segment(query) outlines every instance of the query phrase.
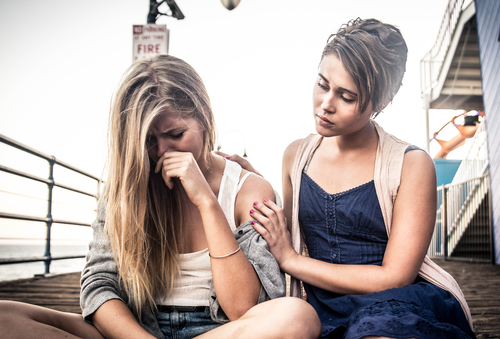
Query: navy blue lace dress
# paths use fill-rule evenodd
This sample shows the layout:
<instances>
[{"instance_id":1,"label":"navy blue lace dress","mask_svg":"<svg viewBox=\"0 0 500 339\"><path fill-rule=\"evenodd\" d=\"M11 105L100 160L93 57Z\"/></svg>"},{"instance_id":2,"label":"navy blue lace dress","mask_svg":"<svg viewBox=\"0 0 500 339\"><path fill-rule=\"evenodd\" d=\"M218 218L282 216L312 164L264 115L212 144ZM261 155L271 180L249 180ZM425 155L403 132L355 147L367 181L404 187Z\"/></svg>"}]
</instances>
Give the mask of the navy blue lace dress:
<instances>
[{"instance_id":1,"label":"navy blue lace dress","mask_svg":"<svg viewBox=\"0 0 500 339\"><path fill-rule=\"evenodd\" d=\"M476 338L459 303L451 294L418 277L414 284L367 295L339 295L308 284L304 284L308 300L320 317L323 329L322 338L339 338L358 339L368 335L383 336L399 338L441 339L445 338L464 339ZM388 238L373 181L347 191L336 194L328 194L303 171L302 176L299 201L299 218L310 257L329 263L342 264L358 264L381 265Z\"/></svg>"}]
</instances>

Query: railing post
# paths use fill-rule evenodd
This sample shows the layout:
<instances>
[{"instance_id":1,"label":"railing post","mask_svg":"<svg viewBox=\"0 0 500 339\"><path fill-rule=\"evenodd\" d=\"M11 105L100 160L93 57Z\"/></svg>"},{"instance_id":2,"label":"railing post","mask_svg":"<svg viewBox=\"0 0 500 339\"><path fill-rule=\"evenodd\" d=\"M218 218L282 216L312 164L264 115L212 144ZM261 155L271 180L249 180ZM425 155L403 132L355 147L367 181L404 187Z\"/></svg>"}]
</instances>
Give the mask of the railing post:
<instances>
[{"instance_id":1,"label":"railing post","mask_svg":"<svg viewBox=\"0 0 500 339\"><path fill-rule=\"evenodd\" d=\"M443 243L443 256L444 260L446 260L448 256L448 250L447 219L447 206L446 191L446 187L443 183L442 188L442 213L441 211L442 219L442 229L443 235L442 234Z\"/></svg>"},{"instance_id":2,"label":"railing post","mask_svg":"<svg viewBox=\"0 0 500 339\"><path fill-rule=\"evenodd\" d=\"M52 257L51 256L51 227L53 222L52 213L52 202L54 182L54 166L56 161L54 156L49 160L49 168L48 199L47 219L46 226L46 239L45 256L49 258L45 260L45 274L50 274L50 266Z\"/></svg>"}]
</instances>

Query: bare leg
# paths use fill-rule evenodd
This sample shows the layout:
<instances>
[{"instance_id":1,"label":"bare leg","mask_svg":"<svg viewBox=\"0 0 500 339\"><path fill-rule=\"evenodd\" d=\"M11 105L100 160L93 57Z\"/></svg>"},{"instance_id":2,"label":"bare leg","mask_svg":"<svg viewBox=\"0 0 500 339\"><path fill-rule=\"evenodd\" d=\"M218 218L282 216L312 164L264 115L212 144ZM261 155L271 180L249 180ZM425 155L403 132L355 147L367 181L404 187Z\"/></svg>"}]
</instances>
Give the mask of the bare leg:
<instances>
[{"instance_id":1,"label":"bare leg","mask_svg":"<svg viewBox=\"0 0 500 339\"><path fill-rule=\"evenodd\" d=\"M319 338L321 331L321 323L315 311L311 305L301 299L290 297L285 297L268 301L257 305L252 308L239 319L228 323L204 334L196 338L199 339L212 339L228 338L235 339L258 338L269 339L273 338L302 339L308 339Z\"/></svg>"},{"instance_id":2,"label":"bare leg","mask_svg":"<svg viewBox=\"0 0 500 339\"><path fill-rule=\"evenodd\" d=\"M15 339L20 338L27 339L32 338L43 339L73 338L105 339L92 324L86 323L80 315L76 314L61 312L46 308L29 304L11 301L0 301L0 338L4 338Z\"/></svg>"}]
</instances>

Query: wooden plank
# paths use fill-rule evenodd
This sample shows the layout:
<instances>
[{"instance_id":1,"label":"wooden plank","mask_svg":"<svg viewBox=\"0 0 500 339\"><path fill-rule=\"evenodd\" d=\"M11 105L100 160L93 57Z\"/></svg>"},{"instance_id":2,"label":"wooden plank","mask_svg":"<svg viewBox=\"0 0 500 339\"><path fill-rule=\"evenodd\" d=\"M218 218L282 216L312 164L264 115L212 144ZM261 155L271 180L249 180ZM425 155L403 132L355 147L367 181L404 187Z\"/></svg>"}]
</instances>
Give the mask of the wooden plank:
<instances>
[{"instance_id":1,"label":"wooden plank","mask_svg":"<svg viewBox=\"0 0 500 339\"><path fill-rule=\"evenodd\" d=\"M475 332L478 339L500 339L500 294L498 290L500 286L500 266L496 265L475 263L438 259L432 259L455 278L461 287L470 308Z\"/></svg>"},{"instance_id":2,"label":"wooden plank","mask_svg":"<svg viewBox=\"0 0 500 339\"><path fill-rule=\"evenodd\" d=\"M463 291L470 308L474 325L474 329L478 339L500 339L500 266L456 261L447 261L440 259L432 259L456 279ZM82 314L79 306L80 272L76 272L47 278L38 277L7 282L0 282L0 300L12 300L26 302L62 311Z\"/></svg>"},{"instance_id":3,"label":"wooden plank","mask_svg":"<svg viewBox=\"0 0 500 339\"><path fill-rule=\"evenodd\" d=\"M81 314L81 309L79 305L80 279L81 272L65 274L47 277L36 277L29 279L24 279L4 282L0 282L0 300L9 300L25 302L66 312L78 313Z\"/></svg>"}]
</instances>

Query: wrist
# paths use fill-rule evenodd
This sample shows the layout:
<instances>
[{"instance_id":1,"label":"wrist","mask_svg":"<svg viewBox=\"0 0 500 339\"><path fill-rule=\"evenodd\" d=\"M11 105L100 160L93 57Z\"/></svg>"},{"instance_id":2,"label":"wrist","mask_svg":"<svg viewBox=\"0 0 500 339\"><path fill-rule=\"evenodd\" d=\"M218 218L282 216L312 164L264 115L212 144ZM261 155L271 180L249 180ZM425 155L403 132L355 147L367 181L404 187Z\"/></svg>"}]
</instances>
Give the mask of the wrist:
<instances>
[{"instance_id":1,"label":"wrist","mask_svg":"<svg viewBox=\"0 0 500 339\"><path fill-rule=\"evenodd\" d=\"M297 267L298 261L300 256L295 250L291 249L289 253L285 256L284 256L282 260L278 263L282 271L290 275L294 275L294 269L298 268Z\"/></svg>"},{"instance_id":2,"label":"wrist","mask_svg":"<svg viewBox=\"0 0 500 339\"><path fill-rule=\"evenodd\" d=\"M199 202L198 206L197 206L201 213L202 212L206 210L212 210L215 208L220 208L220 206L216 197L212 194L213 195L202 198Z\"/></svg>"}]
</instances>

